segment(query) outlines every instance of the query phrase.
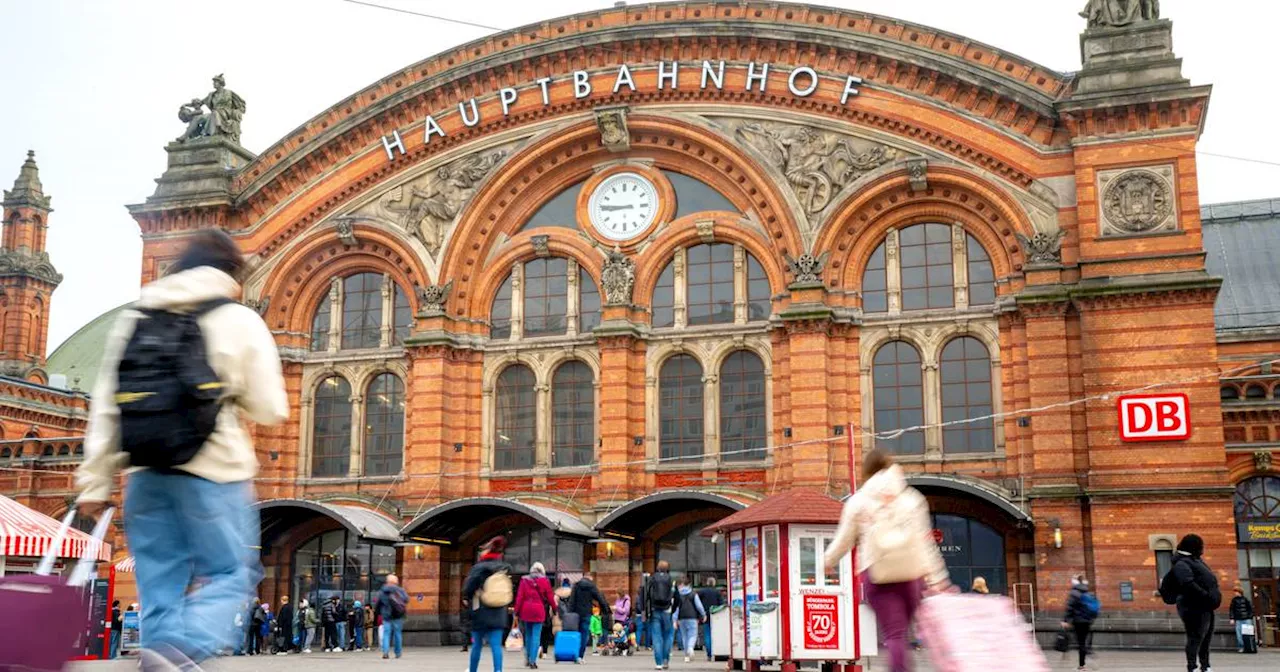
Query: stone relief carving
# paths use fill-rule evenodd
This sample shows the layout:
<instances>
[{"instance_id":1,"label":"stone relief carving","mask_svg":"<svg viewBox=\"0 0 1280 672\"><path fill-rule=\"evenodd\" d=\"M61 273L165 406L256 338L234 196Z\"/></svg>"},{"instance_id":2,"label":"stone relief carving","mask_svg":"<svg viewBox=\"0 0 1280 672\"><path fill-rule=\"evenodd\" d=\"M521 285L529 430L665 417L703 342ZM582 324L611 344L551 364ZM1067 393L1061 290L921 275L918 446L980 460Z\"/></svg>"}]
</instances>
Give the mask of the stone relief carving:
<instances>
[{"instance_id":1,"label":"stone relief carving","mask_svg":"<svg viewBox=\"0 0 1280 672\"><path fill-rule=\"evenodd\" d=\"M421 241L433 259L439 255L450 228L483 179L508 155L508 149L478 152L443 165L433 172L391 189L374 202L360 209L356 214L391 222Z\"/></svg>"},{"instance_id":2,"label":"stone relief carving","mask_svg":"<svg viewBox=\"0 0 1280 672\"><path fill-rule=\"evenodd\" d=\"M531 243L537 257L546 257L550 256L549 243L549 235L541 234L543 235L535 235L531 237Z\"/></svg>"},{"instance_id":3,"label":"stone relief carving","mask_svg":"<svg viewBox=\"0 0 1280 672\"><path fill-rule=\"evenodd\" d=\"M447 300L452 288L453 281L451 280L442 285L415 286L415 292L419 301L419 315L437 315L444 313L444 305Z\"/></svg>"},{"instance_id":4,"label":"stone relief carving","mask_svg":"<svg viewBox=\"0 0 1280 672\"><path fill-rule=\"evenodd\" d=\"M1154 21L1160 19L1160 7L1159 0L1089 0L1079 15L1087 19L1088 27L1125 27L1139 22Z\"/></svg>"},{"instance_id":5,"label":"stone relief carving","mask_svg":"<svg viewBox=\"0 0 1280 672\"><path fill-rule=\"evenodd\" d=\"M343 245L354 246L358 243L354 231L354 227L355 219L348 217L343 217L335 220L335 224L338 236Z\"/></svg>"},{"instance_id":6,"label":"stone relief carving","mask_svg":"<svg viewBox=\"0 0 1280 672\"><path fill-rule=\"evenodd\" d=\"M1260 450L1253 454L1255 469L1260 472L1265 472L1270 471L1272 464L1272 456L1269 450Z\"/></svg>"},{"instance_id":7,"label":"stone relief carving","mask_svg":"<svg viewBox=\"0 0 1280 672\"><path fill-rule=\"evenodd\" d=\"M701 220L695 222L695 226L701 241L707 243L713 243L715 238L714 231L714 220Z\"/></svg>"},{"instance_id":8,"label":"stone relief carving","mask_svg":"<svg viewBox=\"0 0 1280 672\"><path fill-rule=\"evenodd\" d=\"M1177 229L1172 182L1173 170L1170 165L1150 168L1137 168L1099 172L1099 192L1101 196L1101 232L1102 236L1135 235L1158 233Z\"/></svg>"},{"instance_id":9,"label":"stone relief carving","mask_svg":"<svg viewBox=\"0 0 1280 672\"><path fill-rule=\"evenodd\" d=\"M42 251L29 253L18 250L0 250L0 276L25 275L56 285L61 283L63 275L56 271L47 252Z\"/></svg>"},{"instance_id":10,"label":"stone relief carving","mask_svg":"<svg viewBox=\"0 0 1280 672\"><path fill-rule=\"evenodd\" d=\"M601 282L605 295L607 305L629 305L635 280L635 264L633 260L622 253L619 246L615 245L614 250L609 251L601 273Z\"/></svg>"},{"instance_id":11,"label":"stone relief carving","mask_svg":"<svg viewBox=\"0 0 1280 672\"><path fill-rule=\"evenodd\" d=\"M1041 232L1037 232L1030 238L1019 232L1015 234L1020 243L1028 264L1060 264L1062 259L1061 248L1063 238L1067 235L1067 231L1060 230L1052 234Z\"/></svg>"},{"instance_id":12,"label":"stone relief carving","mask_svg":"<svg viewBox=\"0 0 1280 672\"><path fill-rule=\"evenodd\" d=\"M612 152L622 152L630 149L630 137L626 122L627 108L623 107L597 109L595 117L596 122L601 135L601 143Z\"/></svg>"},{"instance_id":13,"label":"stone relief carving","mask_svg":"<svg viewBox=\"0 0 1280 672\"><path fill-rule=\"evenodd\" d=\"M923 158L908 159L906 166L909 180L909 184L913 192L919 192L924 191L928 188L927 177L927 170L928 164L927 159Z\"/></svg>"},{"instance_id":14,"label":"stone relief carving","mask_svg":"<svg viewBox=\"0 0 1280 672\"><path fill-rule=\"evenodd\" d=\"M822 271L823 273L830 252L825 252L816 257L807 253L793 259L789 254L784 257L796 283L820 283Z\"/></svg>"},{"instance_id":15,"label":"stone relief carving","mask_svg":"<svg viewBox=\"0 0 1280 672\"><path fill-rule=\"evenodd\" d=\"M259 299L246 299L242 301L243 305L250 308L256 312L261 316L265 315L269 307L271 297L267 296Z\"/></svg>"}]
</instances>

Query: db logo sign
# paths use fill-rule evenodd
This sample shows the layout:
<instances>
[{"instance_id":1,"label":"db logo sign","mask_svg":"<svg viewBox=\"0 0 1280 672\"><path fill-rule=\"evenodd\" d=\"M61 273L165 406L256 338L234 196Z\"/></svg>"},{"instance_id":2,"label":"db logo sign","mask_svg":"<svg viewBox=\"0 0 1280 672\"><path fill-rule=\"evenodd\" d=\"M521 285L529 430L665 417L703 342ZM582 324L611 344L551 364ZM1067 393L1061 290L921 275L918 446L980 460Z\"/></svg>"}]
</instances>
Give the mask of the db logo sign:
<instances>
[{"instance_id":1,"label":"db logo sign","mask_svg":"<svg viewBox=\"0 0 1280 672\"><path fill-rule=\"evenodd\" d=\"M1159 395L1135 395L1123 396L1118 399L1118 409L1121 440L1127 442L1184 440L1190 437L1189 402L1186 394L1161 394Z\"/></svg>"}]
</instances>

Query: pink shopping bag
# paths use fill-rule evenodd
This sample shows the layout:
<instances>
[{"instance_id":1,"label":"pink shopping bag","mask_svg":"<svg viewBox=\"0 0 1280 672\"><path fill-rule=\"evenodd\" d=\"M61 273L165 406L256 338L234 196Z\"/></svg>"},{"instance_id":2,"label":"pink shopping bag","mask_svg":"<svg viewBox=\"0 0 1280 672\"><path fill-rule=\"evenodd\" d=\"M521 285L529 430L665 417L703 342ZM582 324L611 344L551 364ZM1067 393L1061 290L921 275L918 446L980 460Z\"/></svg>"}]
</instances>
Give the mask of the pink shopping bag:
<instances>
[{"instance_id":1,"label":"pink shopping bag","mask_svg":"<svg viewBox=\"0 0 1280 672\"><path fill-rule=\"evenodd\" d=\"M0 577L0 633L0 672L50 672L60 670L77 652L73 648L87 628L86 594L84 588L113 512L109 508L94 529L94 543L87 544L83 556L69 577L50 576L57 551L75 513L74 509L66 514L59 531L35 574Z\"/></svg>"},{"instance_id":2,"label":"pink shopping bag","mask_svg":"<svg viewBox=\"0 0 1280 672\"><path fill-rule=\"evenodd\" d=\"M1024 620L1009 599L998 596L943 594L924 599L917 615L917 629L935 669L940 672L1049 672L1048 663Z\"/></svg>"}]
</instances>

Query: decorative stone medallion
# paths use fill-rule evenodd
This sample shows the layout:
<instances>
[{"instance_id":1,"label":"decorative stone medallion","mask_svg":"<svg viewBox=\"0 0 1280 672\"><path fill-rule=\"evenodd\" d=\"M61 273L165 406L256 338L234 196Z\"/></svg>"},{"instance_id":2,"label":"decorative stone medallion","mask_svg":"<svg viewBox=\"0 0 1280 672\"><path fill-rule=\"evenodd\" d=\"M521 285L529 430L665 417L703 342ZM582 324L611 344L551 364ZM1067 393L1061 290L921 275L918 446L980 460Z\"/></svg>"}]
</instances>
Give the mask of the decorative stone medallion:
<instances>
[{"instance_id":1,"label":"decorative stone medallion","mask_svg":"<svg viewBox=\"0 0 1280 672\"><path fill-rule=\"evenodd\" d=\"M1144 235L1178 230L1174 194L1172 165L1160 166L1100 171L1098 180L1100 199L1100 228L1102 237Z\"/></svg>"}]
</instances>

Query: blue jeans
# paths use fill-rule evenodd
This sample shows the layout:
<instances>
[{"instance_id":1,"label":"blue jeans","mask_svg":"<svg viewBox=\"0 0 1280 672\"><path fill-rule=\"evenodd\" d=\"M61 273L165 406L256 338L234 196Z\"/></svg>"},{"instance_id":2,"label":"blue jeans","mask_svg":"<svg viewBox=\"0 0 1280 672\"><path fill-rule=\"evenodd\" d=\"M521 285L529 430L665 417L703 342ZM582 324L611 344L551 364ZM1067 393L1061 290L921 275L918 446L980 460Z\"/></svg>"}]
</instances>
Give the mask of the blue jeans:
<instances>
[{"instance_id":1,"label":"blue jeans","mask_svg":"<svg viewBox=\"0 0 1280 672\"><path fill-rule=\"evenodd\" d=\"M715 659L714 658L712 638L713 636L710 618L709 615L707 621L702 625L702 629L704 649L708 661Z\"/></svg>"},{"instance_id":2,"label":"blue jeans","mask_svg":"<svg viewBox=\"0 0 1280 672\"><path fill-rule=\"evenodd\" d=\"M218 483L191 476L142 470L129 475L126 486L124 522L129 547L136 559L136 578L141 606L141 646L148 649L174 648L197 663L233 646L239 634L234 629L235 616L262 575L258 559L259 527L258 511L254 510L252 482ZM202 587L188 594L187 589L197 579Z\"/></svg>"},{"instance_id":3,"label":"blue jeans","mask_svg":"<svg viewBox=\"0 0 1280 672\"><path fill-rule=\"evenodd\" d=\"M347 624L344 620L336 624L338 639L338 646L345 650L350 648L350 642L347 635Z\"/></svg>"},{"instance_id":4,"label":"blue jeans","mask_svg":"<svg viewBox=\"0 0 1280 672\"><path fill-rule=\"evenodd\" d=\"M536 664L538 659L538 654L541 649L541 635L543 626L543 622L525 622L521 621L521 630L524 641L524 647L528 664Z\"/></svg>"},{"instance_id":5,"label":"blue jeans","mask_svg":"<svg viewBox=\"0 0 1280 672\"><path fill-rule=\"evenodd\" d=\"M364 642L364 627L354 627L353 640L356 649L363 649L365 645Z\"/></svg>"},{"instance_id":6,"label":"blue jeans","mask_svg":"<svg viewBox=\"0 0 1280 672\"><path fill-rule=\"evenodd\" d=\"M649 647L650 633L643 615L636 615L635 620L636 634L638 647Z\"/></svg>"},{"instance_id":7,"label":"blue jeans","mask_svg":"<svg viewBox=\"0 0 1280 672\"><path fill-rule=\"evenodd\" d=\"M1252 619L1246 620L1237 620L1234 625L1235 634L1237 643L1237 649L1244 649L1244 636L1242 630L1243 625L1247 622L1252 624Z\"/></svg>"},{"instance_id":8,"label":"blue jeans","mask_svg":"<svg viewBox=\"0 0 1280 672\"><path fill-rule=\"evenodd\" d=\"M483 649L486 645L491 649L494 663L494 672L503 672L503 639L506 628L472 632L472 645L470 655L470 665L469 672L477 672Z\"/></svg>"},{"instance_id":9,"label":"blue jeans","mask_svg":"<svg viewBox=\"0 0 1280 672\"><path fill-rule=\"evenodd\" d=\"M686 656L692 656L698 635L698 627L699 623L697 619L682 619L678 622L681 644Z\"/></svg>"},{"instance_id":10,"label":"blue jeans","mask_svg":"<svg viewBox=\"0 0 1280 672\"><path fill-rule=\"evenodd\" d=\"M381 635L381 650L384 655L388 655L394 640L394 651L397 658L401 657L402 653L402 636L404 619L388 619L383 620Z\"/></svg>"},{"instance_id":11,"label":"blue jeans","mask_svg":"<svg viewBox=\"0 0 1280 672\"><path fill-rule=\"evenodd\" d=\"M579 630L580 636L580 646L578 656L579 660L583 658L587 650L591 645L590 618L584 618L580 620L580 626Z\"/></svg>"},{"instance_id":12,"label":"blue jeans","mask_svg":"<svg viewBox=\"0 0 1280 672\"><path fill-rule=\"evenodd\" d=\"M118 655L120 636L120 630L114 627L110 632L109 642L108 657L111 659L115 659Z\"/></svg>"},{"instance_id":13,"label":"blue jeans","mask_svg":"<svg viewBox=\"0 0 1280 672\"><path fill-rule=\"evenodd\" d=\"M674 633L674 622L670 610L659 611L655 610L649 618L649 623L654 657L656 665L669 665Z\"/></svg>"}]
</instances>

